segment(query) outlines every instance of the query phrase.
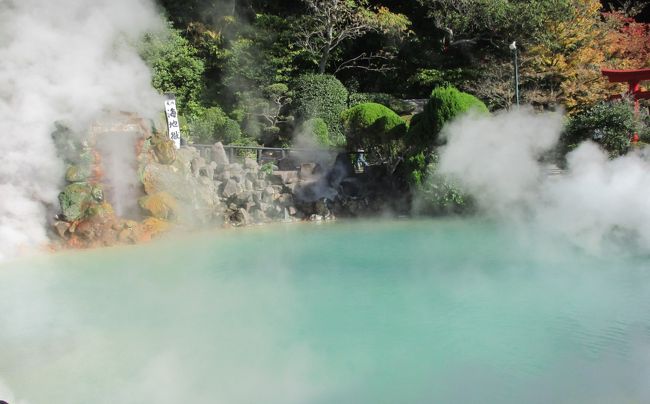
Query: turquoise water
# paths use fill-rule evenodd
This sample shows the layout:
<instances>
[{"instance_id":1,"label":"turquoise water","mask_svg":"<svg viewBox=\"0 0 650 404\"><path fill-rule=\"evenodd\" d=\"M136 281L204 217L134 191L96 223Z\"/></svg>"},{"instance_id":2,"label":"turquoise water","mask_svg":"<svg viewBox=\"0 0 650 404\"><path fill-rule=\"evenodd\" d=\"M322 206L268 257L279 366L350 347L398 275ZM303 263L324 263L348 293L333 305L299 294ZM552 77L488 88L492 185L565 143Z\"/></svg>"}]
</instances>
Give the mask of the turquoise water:
<instances>
[{"instance_id":1,"label":"turquoise water","mask_svg":"<svg viewBox=\"0 0 650 404\"><path fill-rule=\"evenodd\" d=\"M484 221L444 220L280 226L183 236L145 246L61 254L0 266L0 393L13 404L170 403L649 403L650 395L650 268L647 257L588 256L562 242Z\"/></svg>"}]
</instances>

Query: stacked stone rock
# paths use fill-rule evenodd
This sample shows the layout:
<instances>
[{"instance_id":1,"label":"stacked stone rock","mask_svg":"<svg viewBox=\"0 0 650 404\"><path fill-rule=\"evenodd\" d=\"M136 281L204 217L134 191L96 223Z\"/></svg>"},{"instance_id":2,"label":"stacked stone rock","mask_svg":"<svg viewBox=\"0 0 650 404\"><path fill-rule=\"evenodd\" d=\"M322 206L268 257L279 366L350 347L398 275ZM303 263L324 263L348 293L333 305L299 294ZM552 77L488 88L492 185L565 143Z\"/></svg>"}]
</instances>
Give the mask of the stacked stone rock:
<instances>
[{"instance_id":1,"label":"stacked stone rock","mask_svg":"<svg viewBox=\"0 0 650 404\"><path fill-rule=\"evenodd\" d=\"M138 200L142 217L125 219L116 216L111 205L104 198L100 156L94 149L92 141L98 134L93 134L87 143L79 142L69 154L76 157L68 162L66 177L68 184L59 196L61 211L53 227L67 246L80 248L146 241L173 228L188 229L212 227L221 225L240 226L277 221L288 221L312 218L317 210L316 220L330 215L326 208L314 209L320 201L306 203L300 200L301 188L317 184L318 176L314 176L315 164L304 164L301 170L281 171L275 166L260 167L254 159L246 158L241 162L229 161L222 144L218 143L211 148L212 161L206 161L194 147L185 147L175 150L171 141L163 134L151 134L148 129L143 129L137 145L138 174L142 184L141 195Z\"/></svg>"},{"instance_id":2,"label":"stacked stone rock","mask_svg":"<svg viewBox=\"0 0 650 404\"><path fill-rule=\"evenodd\" d=\"M211 149L212 161L208 164L202 157L195 158L192 162L194 172L214 181L219 199L223 205L223 220L225 224L238 226L282 220L292 220L296 218L301 218L294 205L292 192L297 182L297 175L293 172L283 172L262 170L256 161L246 157L242 163L230 162L221 143L216 143ZM193 153L198 153L190 147Z\"/></svg>"}]
</instances>

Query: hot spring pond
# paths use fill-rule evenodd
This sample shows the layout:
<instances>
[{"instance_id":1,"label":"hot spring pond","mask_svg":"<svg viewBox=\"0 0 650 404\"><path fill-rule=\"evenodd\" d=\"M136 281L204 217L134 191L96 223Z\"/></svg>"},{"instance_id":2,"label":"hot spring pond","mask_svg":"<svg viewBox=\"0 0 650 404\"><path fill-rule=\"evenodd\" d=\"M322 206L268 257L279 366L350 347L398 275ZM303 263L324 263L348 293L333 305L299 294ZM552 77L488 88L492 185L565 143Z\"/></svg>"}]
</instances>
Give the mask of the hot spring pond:
<instances>
[{"instance_id":1,"label":"hot spring pond","mask_svg":"<svg viewBox=\"0 0 650 404\"><path fill-rule=\"evenodd\" d=\"M191 404L246 403L650 403L650 266L648 257L589 256L563 243L484 221L439 220L433 221L350 222L321 225L291 225L201 234L137 247L59 254L0 266L0 397L13 404L178 403Z\"/></svg>"}]
</instances>

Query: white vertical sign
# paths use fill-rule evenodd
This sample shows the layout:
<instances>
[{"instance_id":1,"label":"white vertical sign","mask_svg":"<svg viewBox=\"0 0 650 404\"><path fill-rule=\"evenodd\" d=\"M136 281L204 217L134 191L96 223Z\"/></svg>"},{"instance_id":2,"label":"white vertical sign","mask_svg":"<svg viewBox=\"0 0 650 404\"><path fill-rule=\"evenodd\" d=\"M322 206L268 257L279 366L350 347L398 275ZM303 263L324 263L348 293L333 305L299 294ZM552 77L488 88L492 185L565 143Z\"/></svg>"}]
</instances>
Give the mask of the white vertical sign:
<instances>
[{"instance_id":1,"label":"white vertical sign","mask_svg":"<svg viewBox=\"0 0 650 404\"><path fill-rule=\"evenodd\" d=\"M176 149L180 149L180 127L179 123L175 97L172 95L168 95L168 98L165 102L165 107L168 126L168 131L170 139L174 142Z\"/></svg>"}]
</instances>

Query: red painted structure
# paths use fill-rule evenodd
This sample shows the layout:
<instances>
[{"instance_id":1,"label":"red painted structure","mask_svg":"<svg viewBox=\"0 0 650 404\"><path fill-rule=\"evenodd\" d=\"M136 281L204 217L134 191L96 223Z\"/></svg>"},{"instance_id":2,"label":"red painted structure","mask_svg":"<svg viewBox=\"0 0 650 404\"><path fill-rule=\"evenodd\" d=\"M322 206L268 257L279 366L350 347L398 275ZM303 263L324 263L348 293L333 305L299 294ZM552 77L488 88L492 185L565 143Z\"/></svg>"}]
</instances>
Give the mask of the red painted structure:
<instances>
[{"instance_id":1,"label":"red painted structure","mask_svg":"<svg viewBox=\"0 0 650 404\"><path fill-rule=\"evenodd\" d=\"M650 80L650 69L624 70L616 70L602 69L602 74L608 78L610 82L628 82L628 94L634 98L635 105L634 109L637 114L639 113L639 101L642 99L650 99L650 91L641 91L640 86L640 82L646 80ZM632 142L636 143L640 139L636 132L632 137ZM609 98L620 98L620 95L616 95Z\"/></svg>"},{"instance_id":2,"label":"red painted structure","mask_svg":"<svg viewBox=\"0 0 650 404\"><path fill-rule=\"evenodd\" d=\"M650 99L650 91L640 91L640 81L650 80L650 69L624 70L616 70L602 69L602 74L608 78L610 82L628 82L628 94L634 97L635 105L635 111L639 112L639 100L644 99ZM620 96L615 96L612 98L620 98Z\"/></svg>"}]
</instances>

